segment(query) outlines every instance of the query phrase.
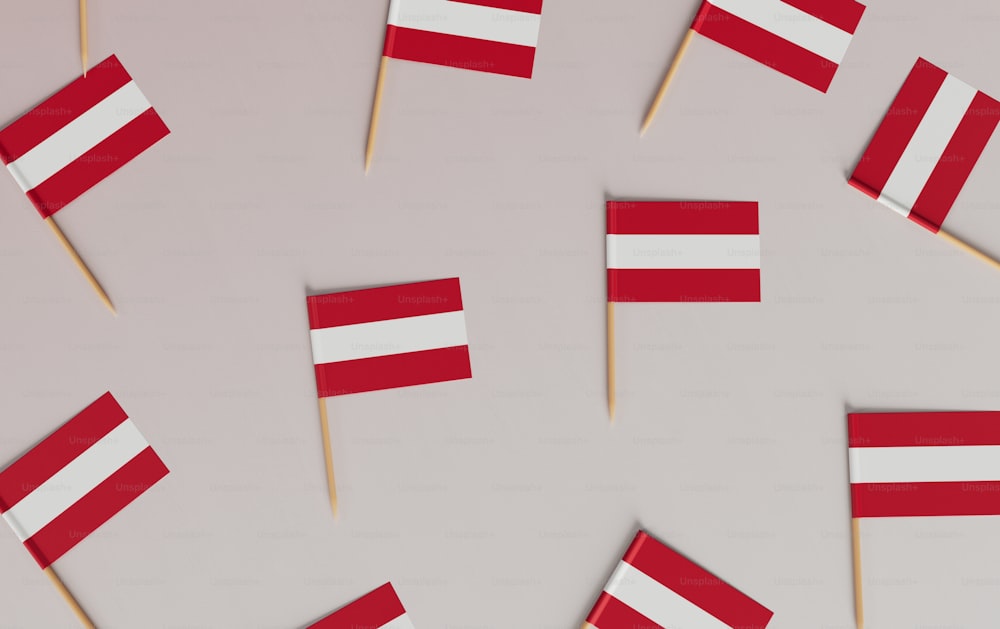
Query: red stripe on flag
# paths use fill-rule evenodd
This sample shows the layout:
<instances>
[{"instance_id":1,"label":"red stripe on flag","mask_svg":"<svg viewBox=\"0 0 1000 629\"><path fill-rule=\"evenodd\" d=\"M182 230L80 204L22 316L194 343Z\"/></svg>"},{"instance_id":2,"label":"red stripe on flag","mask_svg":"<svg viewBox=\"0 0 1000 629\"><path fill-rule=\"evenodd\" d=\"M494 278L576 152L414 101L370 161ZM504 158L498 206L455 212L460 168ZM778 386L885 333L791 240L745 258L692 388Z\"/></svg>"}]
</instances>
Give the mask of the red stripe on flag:
<instances>
[{"instance_id":1,"label":"red stripe on flag","mask_svg":"<svg viewBox=\"0 0 1000 629\"><path fill-rule=\"evenodd\" d=\"M129 162L168 134L169 130L154 109L150 108L91 149L27 193L29 198L43 217L51 216L94 186Z\"/></svg>"},{"instance_id":2,"label":"red stripe on flag","mask_svg":"<svg viewBox=\"0 0 1000 629\"><path fill-rule=\"evenodd\" d=\"M729 626L744 629L764 629L774 614L749 597L676 552L644 533L640 530L625 556L625 561L656 581Z\"/></svg>"},{"instance_id":3,"label":"red stripe on flag","mask_svg":"<svg viewBox=\"0 0 1000 629\"><path fill-rule=\"evenodd\" d=\"M978 92L915 203L908 217L936 233L950 210L1000 121L1000 103L982 92Z\"/></svg>"},{"instance_id":4,"label":"red stripe on flag","mask_svg":"<svg viewBox=\"0 0 1000 629\"><path fill-rule=\"evenodd\" d=\"M995 481L964 482L851 484L852 516L858 518L871 517L973 516L982 515L1000 515L1000 482Z\"/></svg>"},{"instance_id":5,"label":"red stripe on flag","mask_svg":"<svg viewBox=\"0 0 1000 629\"><path fill-rule=\"evenodd\" d=\"M635 202L611 201L607 204L607 234L706 234L759 235L758 202L714 202L692 201L658 202Z\"/></svg>"},{"instance_id":6,"label":"red stripe on flag","mask_svg":"<svg viewBox=\"0 0 1000 629\"><path fill-rule=\"evenodd\" d=\"M854 34L861 20L866 8L863 4L850 0L781 0L786 4L795 7L828 23L844 31Z\"/></svg>"},{"instance_id":7,"label":"red stripe on flag","mask_svg":"<svg viewBox=\"0 0 1000 629\"><path fill-rule=\"evenodd\" d=\"M760 269L608 269L608 300L613 302L761 302Z\"/></svg>"},{"instance_id":8,"label":"red stripe on flag","mask_svg":"<svg viewBox=\"0 0 1000 629\"><path fill-rule=\"evenodd\" d=\"M969 446L1000 445L1000 412L991 411L953 412L852 413L848 415L849 443L850 448L872 447Z\"/></svg>"},{"instance_id":9,"label":"red stripe on flag","mask_svg":"<svg viewBox=\"0 0 1000 629\"><path fill-rule=\"evenodd\" d=\"M541 15L543 0L451 0L453 1L463 3L522 12Z\"/></svg>"},{"instance_id":10,"label":"red stripe on flag","mask_svg":"<svg viewBox=\"0 0 1000 629\"><path fill-rule=\"evenodd\" d=\"M357 629L366 628L377 629L402 615L407 613L391 584L387 583L377 589L351 603L309 627L308 629Z\"/></svg>"},{"instance_id":11,"label":"red stripe on flag","mask_svg":"<svg viewBox=\"0 0 1000 629\"><path fill-rule=\"evenodd\" d=\"M110 393L106 393L79 413L6 468L0 475L0 512L6 512L77 457L127 419L127 415Z\"/></svg>"},{"instance_id":12,"label":"red stripe on flag","mask_svg":"<svg viewBox=\"0 0 1000 629\"><path fill-rule=\"evenodd\" d=\"M310 324L310 329L317 329L458 311L463 309L459 278L446 279L311 296L307 298Z\"/></svg>"},{"instance_id":13,"label":"red stripe on flag","mask_svg":"<svg viewBox=\"0 0 1000 629\"><path fill-rule=\"evenodd\" d=\"M656 623L606 592L602 592L597 603L585 621L598 629L663 629L661 625Z\"/></svg>"},{"instance_id":14,"label":"red stripe on flag","mask_svg":"<svg viewBox=\"0 0 1000 629\"><path fill-rule=\"evenodd\" d=\"M703 35L823 92L827 91L838 69L838 65L758 26L711 5L699 12L692 28Z\"/></svg>"},{"instance_id":15,"label":"red stripe on flag","mask_svg":"<svg viewBox=\"0 0 1000 629\"><path fill-rule=\"evenodd\" d=\"M536 47L525 46L398 27L388 24L383 55L394 58L526 78L532 77Z\"/></svg>"},{"instance_id":16,"label":"red stripe on flag","mask_svg":"<svg viewBox=\"0 0 1000 629\"><path fill-rule=\"evenodd\" d=\"M851 183L874 198L878 198L947 75L944 71L922 59L918 59L873 137L850 179Z\"/></svg>"},{"instance_id":17,"label":"red stripe on flag","mask_svg":"<svg viewBox=\"0 0 1000 629\"><path fill-rule=\"evenodd\" d=\"M87 78L79 78L11 124L0 132L0 159L6 164L19 158L54 133L128 83L132 79L113 54L89 70Z\"/></svg>"},{"instance_id":18,"label":"red stripe on flag","mask_svg":"<svg viewBox=\"0 0 1000 629\"><path fill-rule=\"evenodd\" d=\"M319 398L471 378L471 367L468 345L322 364L314 366Z\"/></svg>"},{"instance_id":19,"label":"red stripe on flag","mask_svg":"<svg viewBox=\"0 0 1000 629\"><path fill-rule=\"evenodd\" d=\"M129 504L167 474L168 470L151 447L147 447L135 457L25 542L26 547L43 569L55 561Z\"/></svg>"}]
</instances>

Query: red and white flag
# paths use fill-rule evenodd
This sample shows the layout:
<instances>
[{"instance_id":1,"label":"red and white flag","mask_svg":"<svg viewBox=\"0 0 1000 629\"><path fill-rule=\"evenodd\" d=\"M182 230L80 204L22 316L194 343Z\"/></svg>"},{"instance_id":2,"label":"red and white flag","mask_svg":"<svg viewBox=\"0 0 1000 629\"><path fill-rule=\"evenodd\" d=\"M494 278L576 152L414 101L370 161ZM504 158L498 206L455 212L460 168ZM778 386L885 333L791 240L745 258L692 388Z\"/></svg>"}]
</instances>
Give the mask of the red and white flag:
<instances>
[{"instance_id":1,"label":"red and white flag","mask_svg":"<svg viewBox=\"0 0 1000 629\"><path fill-rule=\"evenodd\" d=\"M850 179L852 185L887 206L936 233L940 228L1000 120L1000 102L956 78L921 58L917 61Z\"/></svg>"},{"instance_id":2,"label":"red and white flag","mask_svg":"<svg viewBox=\"0 0 1000 629\"><path fill-rule=\"evenodd\" d=\"M46 568L166 475L169 471L110 393L106 393L0 473L0 513L42 568Z\"/></svg>"},{"instance_id":3,"label":"red and white flag","mask_svg":"<svg viewBox=\"0 0 1000 629\"><path fill-rule=\"evenodd\" d=\"M527 78L531 78L539 33L543 0L391 0L384 51L387 57Z\"/></svg>"},{"instance_id":4,"label":"red and white flag","mask_svg":"<svg viewBox=\"0 0 1000 629\"><path fill-rule=\"evenodd\" d=\"M586 621L591 628L602 629L670 628L675 629L765 629L774 613L747 596L640 530L616 569Z\"/></svg>"},{"instance_id":5,"label":"red and white flag","mask_svg":"<svg viewBox=\"0 0 1000 629\"><path fill-rule=\"evenodd\" d=\"M1000 515L1000 412L902 412L898 413L858 413L849 415L849 463L853 518L882 517Z\"/></svg>"},{"instance_id":6,"label":"red and white flag","mask_svg":"<svg viewBox=\"0 0 1000 629\"><path fill-rule=\"evenodd\" d=\"M387 583L306 629L415 629L406 611L391 584Z\"/></svg>"},{"instance_id":7,"label":"red and white flag","mask_svg":"<svg viewBox=\"0 0 1000 629\"><path fill-rule=\"evenodd\" d=\"M319 398L370 391L471 378L471 366L459 278L448 279L313 296L307 298L312 348Z\"/></svg>"},{"instance_id":8,"label":"red and white flag","mask_svg":"<svg viewBox=\"0 0 1000 629\"><path fill-rule=\"evenodd\" d=\"M843 60L866 7L853 0L704 0L691 28L699 33L823 92L827 91L839 66Z\"/></svg>"},{"instance_id":9,"label":"red and white flag","mask_svg":"<svg viewBox=\"0 0 1000 629\"><path fill-rule=\"evenodd\" d=\"M81 77L17 120L0 132L0 158L43 217L49 217L167 135L168 129L115 56L111 56L91 69L86 78Z\"/></svg>"},{"instance_id":10,"label":"red and white flag","mask_svg":"<svg viewBox=\"0 0 1000 629\"><path fill-rule=\"evenodd\" d=\"M608 302L757 302L761 301L760 278L760 244L757 202L621 202L607 202L607 238Z\"/></svg>"}]
</instances>

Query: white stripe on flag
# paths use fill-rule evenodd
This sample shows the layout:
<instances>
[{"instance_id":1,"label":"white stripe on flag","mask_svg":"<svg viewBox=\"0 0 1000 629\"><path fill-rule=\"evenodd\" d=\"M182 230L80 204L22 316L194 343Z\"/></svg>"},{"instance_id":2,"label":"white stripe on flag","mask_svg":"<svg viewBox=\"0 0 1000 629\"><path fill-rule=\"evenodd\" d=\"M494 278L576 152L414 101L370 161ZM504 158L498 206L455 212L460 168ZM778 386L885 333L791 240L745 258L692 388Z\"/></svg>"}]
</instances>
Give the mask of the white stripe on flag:
<instances>
[{"instance_id":1,"label":"white stripe on flag","mask_svg":"<svg viewBox=\"0 0 1000 629\"><path fill-rule=\"evenodd\" d=\"M921 447L866 447L849 449L850 482L855 483L894 483L999 481L1000 477L1000 446L925 446Z\"/></svg>"},{"instance_id":2,"label":"white stripe on flag","mask_svg":"<svg viewBox=\"0 0 1000 629\"><path fill-rule=\"evenodd\" d=\"M414 627L406 612L403 614L377 629L414 629Z\"/></svg>"},{"instance_id":3,"label":"white stripe on flag","mask_svg":"<svg viewBox=\"0 0 1000 629\"><path fill-rule=\"evenodd\" d=\"M755 235L634 235L608 234L607 239L607 265L612 269L760 269L760 237Z\"/></svg>"},{"instance_id":4,"label":"white stripe on flag","mask_svg":"<svg viewBox=\"0 0 1000 629\"><path fill-rule=\"evenodd\" d=\"M966 113L978 90L948 74L880 193L879 201L902 214L908 216Z\"/></svg>"},{"instance_id":5,"label":"white stripe on flag","mask_svg":"<svg viewBox=\"0 0 1000 629\"><path fill-rule=\"evenodd\" d=\"M443 313L310 330L314 361L316 365L336 362L467 345L468 343L463 310Z\"/></svg>"},{"instance_id":6,"label":"white stripe on flag","mask_svg":"<svg viewBox=\"0 0 1000 629\"><path fill-rule=\"evenodd\" d=\"M808 13L779 0L707 0L710 4L753 24L837 64L841 63L851 42L853 35Z\"/></svg>"},{"instance_id":7,"label":"white stripe on flag","mask_svg":"<svg viewBox=\"0 0 1000 629\"><path fill-rule=\"evenodd\" d=\"M632 609L659 625L666 628L701 629L731 629L729 626L629 564L621 561L604 590Z\"/></svg>"},{"instance_id":8,"label":"white stripe on flag","mask_svg":"<svg viewBox=\"0 0 1000 629\"><path fill-rule=\"evenodd\" d=\"M126 420L90 447L2 515L22 542L26 541L145 449L149 445L131 420Z\"/></svg>"},{"instance_id":9,"label":"white stripe on flag","mask_svg":"<svg viewBox=\"0 0 1000 629\"><path fill-rule=\"evenodd\" d=\"M18 159L6 166L25 193L42 183L143 113L152 107L134 82L129 82L44 140Z\"/></svg>"},{"instance_id":10,"label":"white stripe on flag","mask_svg":"<svg viewBox=\"0 0 1000 629\"><path fill-rule=\"evenodd\" d=\"M404 28L533 47L537 46L541 15L445 0L391 0L388 24Z\"/></svg>"}]
</instances>

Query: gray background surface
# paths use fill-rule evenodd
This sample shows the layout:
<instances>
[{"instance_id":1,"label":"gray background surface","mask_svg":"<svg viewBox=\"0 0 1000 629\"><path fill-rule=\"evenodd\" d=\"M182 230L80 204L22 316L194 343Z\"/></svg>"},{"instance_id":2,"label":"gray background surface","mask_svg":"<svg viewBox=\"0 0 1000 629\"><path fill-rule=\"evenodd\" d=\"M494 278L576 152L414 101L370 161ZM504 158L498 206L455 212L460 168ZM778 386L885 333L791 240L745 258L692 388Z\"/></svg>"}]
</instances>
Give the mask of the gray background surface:
<instances>
[{"instance_id":1,"label":"gray background surface","mask_svg":"<svg viewBox=\"0 0 1000 629\"><path fill-rule=\"evenodd\" d=\"M853 627L844 409L1000 409L999 274L849 188L844 181L919 54L992 95L1000 95L1000 8L992 1L873 0L833 87L826 96L703 38L695 40L653 130L640 142L636 128L698 3L649 0L546 0L534 80L528 81L405 62L391 62L374 172L364 177L362 158L387 9L385 1L310 0L221 2L92 0L91 60L116 52L173 132L169 137L59 214L59 221L120 309L118 320L108 315L10 177L0 178L0 462L7 462L110 388L173 472L55 565L101 629L299 628L391 578L419 629L577 628L639 524L775 611L774 629ZM329 407L343 515L335 524L328 509L304 303L305 292L455 276L462 278L475 378L469 381L333 399ZM605 411L604 196L761 202L763 304L630 304L618 308L619 421L610 427ZM863 523L868 629L994 629L1000 616L1000 518L874 520ZM0 120L5 125L79 73L76 4L8 0L0 5ZM77 623L12 533L0 536L0 629L77 627ZM1000 254L1000 149L992 143L948 219L952 230Z\"/></svg>"}]
</instances>

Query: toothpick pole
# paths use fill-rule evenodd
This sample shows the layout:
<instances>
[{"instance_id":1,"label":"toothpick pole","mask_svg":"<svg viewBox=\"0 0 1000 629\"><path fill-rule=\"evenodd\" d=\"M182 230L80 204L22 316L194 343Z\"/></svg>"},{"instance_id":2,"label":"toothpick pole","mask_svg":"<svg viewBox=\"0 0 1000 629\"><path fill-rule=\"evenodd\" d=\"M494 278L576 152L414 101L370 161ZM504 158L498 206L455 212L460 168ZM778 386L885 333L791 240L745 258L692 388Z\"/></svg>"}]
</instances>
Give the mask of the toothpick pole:
<instances>
[{"instance_id":1,"label":"toothpick pole","mask_svg":"<svg viewBox=\"0 0 1000 629\"><path fill-rule=\"evenodd\" d=\"M1000 261L979 250L942 229L938 231L938 236L944 240L992 266L1000 270Z\"/></svg>"},{"instance_id":2,"label":"toothpick pole","mask_svg":"<svg viewBox=\"0 0 1000 629\"><path fill-rule=\"evenodd\" d=\"M389 57L383 56L381 60L370 122L370 126L365 158L365 172L369 172L373 157L378 126L383 92Z\"/></svg>"},{"instance_id":3,"label":"toothpick pole","mask_svg":"<svg viewBox=\"0 0 1000 629\"><path fill-rule=\"evenodd\" d=\"M66 251L83 274L94 290L102 301L113 314L117 314L113 305L106 293L81 258L72 245L55 222L52 216L50 216L44 219Z\"/></svg>"},{"instance_id":4,"label":"toothpick pole","mask_svg":"<svg viewBox=\"0 0 1000 629\"><path fill-rule=\"evenodd\" d=\"M329 423L325 398L320 398L319 403L322 433L330 503L334 516L337 517L338 513L338 504L332 454L332 449L330 436Z\"/></svg>"},{"instance_id":5,"label":"toothpick pole","mask_svg":"<svg viewBox=\"0 0 1000 629\"><path fill-rule=\"evenodd\" d=\"M88 629L97 629L91 621L87 615L51 567L51 565L43 570L59 593L70 607L83 626Z\"/></svg>"},{"instance_id":6,"label":"toothpick pole","mask_svg":"<svg viewBox=\"0 0 1000 629\"><path fill-rule=\"evenodd\" d=\"M83 70L83 76L86 77L88 69L88 35L87 12L87 0L80 0L79 4L80 12L81 51L82 64Z\"/></svg>"},{"instance_id":7,"label":"toothpick pole","mask_svg":"<svg viewBox=\"0 0 1000 629\"><path fill-rule=\"evenodd\" d=\"M860 518L852 518L852 535L853 557L854 583L854 595L855 601L856 623L857 629L864 629L864 613L863 596L860 531Z\"/></svg>"},{"instance_id":8,"label":"toothpick pole","mask_svg":"<svg viewBox=\"0 0 1000 629\"><path fill-rule=\"evenodd\" d=\"M683 40L662 84L646 116L641 128L640 135L643 135L651 125L662 102L686 52L695 34L695 29L689 29Z\"/></svg>"},{"instance_id":9,"label":"toothpick pole","mask_svg":"<svg viewBox=\"0 0 1000 629\"><path fill-rule=\"evenodd\" d=\"M607 364L608 386L608 405L610 419L613 423L615 419L616 401L616 380L615 357L615 303L609 301L607 305Z\"/></svg>"}]
</instances>

